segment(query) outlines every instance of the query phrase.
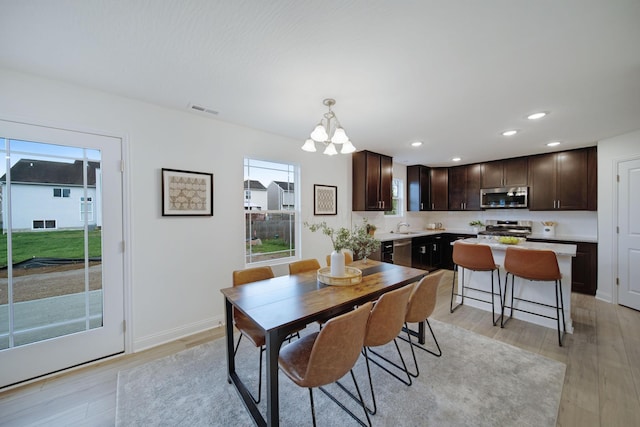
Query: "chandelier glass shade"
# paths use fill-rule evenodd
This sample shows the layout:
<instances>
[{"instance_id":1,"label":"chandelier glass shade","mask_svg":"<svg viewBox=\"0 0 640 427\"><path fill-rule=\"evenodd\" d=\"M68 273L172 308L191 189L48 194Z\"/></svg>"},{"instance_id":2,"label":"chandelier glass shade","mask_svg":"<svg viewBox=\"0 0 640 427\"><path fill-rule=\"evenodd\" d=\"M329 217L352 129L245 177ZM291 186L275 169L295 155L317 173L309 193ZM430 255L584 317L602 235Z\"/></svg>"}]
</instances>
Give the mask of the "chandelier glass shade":
<instances>
[{"instance_id":1,"label":"chandelier glass shade","mask_svg":"<svg viewBox=\"0 0 640 427\"><path fill-rule=\"evenodd\" d=\"M316 142L324 144L325 148L322 154L331 155L339 154L336 145L341 145L340 153L345 154L355 152L356 148L352 144L331 108L336 103L335 99L323 99L323 104L328 107L328 112L323 115L323 117L311 133L309 137L302 146L303 151L316 152Z\"/></svg>"}]
</instances>

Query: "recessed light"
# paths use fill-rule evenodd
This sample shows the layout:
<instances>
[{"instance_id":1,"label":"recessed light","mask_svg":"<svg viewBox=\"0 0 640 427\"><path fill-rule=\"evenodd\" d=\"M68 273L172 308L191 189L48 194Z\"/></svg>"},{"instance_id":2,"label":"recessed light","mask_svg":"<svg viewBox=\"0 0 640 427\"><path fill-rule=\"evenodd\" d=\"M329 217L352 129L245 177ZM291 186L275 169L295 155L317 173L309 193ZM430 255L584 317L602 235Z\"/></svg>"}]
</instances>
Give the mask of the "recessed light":
<instances>
[{"instance_id":1,"label":"recessed light","mask_svg":"<svg viewBox=\"0 0 640 427\"><path fill-rule=\"evenodd\" d=\"M502 135L505 136L512 136L519 132L517 131L519 130L509 130L502 132Z\"/></svg>"},{"instance_id":2,"label":"recessed light","mask_svg":"<svg viewBox=\"0 0 640 427\"><path fill-rule=\"evenodd\" d=\"M461 158L459 157L455 157L451 159L452 161L457 162L461 161Z\"/></svg>"},{"instance_id":3,"label":"recessed light","mask_svg":"<svg viewBox=\"0 0 640 427\"><path fill-rule=\"evenodd\" d=\"M536 112L538 113L529 114L531 115L527 116L527 119L531 120L535 120L540 119L544 117L549 113L545 112Z\"/></svg>"},{"instance_id":4,"label":"recessed light","mask_svg":"<svg viewBox=\"0 0 640 427\"><path fill-rule=\"evenodd\" d=\"M546 145L550 147L552 147L560 145L560 142L558 141L553 141L546 144Z\"/></svg>"},{"instance_id":5,"label":"recessed light","mask_svg":"<svg viewBox=\"0 0 640 427\"><path fill-rule=\"evenodd\" d=\"M422 145L424 143L420 141L416 141L411 143L411 145L414 147L418 147Z\"/></svg>"}]
</instances>

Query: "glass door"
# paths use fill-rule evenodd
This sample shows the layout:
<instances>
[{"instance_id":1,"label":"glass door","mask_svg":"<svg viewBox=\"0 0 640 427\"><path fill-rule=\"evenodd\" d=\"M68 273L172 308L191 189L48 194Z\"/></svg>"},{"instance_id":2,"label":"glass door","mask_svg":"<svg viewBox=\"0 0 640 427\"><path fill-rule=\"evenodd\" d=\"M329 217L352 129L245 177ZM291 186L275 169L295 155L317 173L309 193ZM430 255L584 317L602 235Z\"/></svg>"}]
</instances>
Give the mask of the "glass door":
<instances>
[{"instance_id":1,"label":"glass door","mask_svg":"<svg viewBox=\"0 0 640 427\"><path fill-rule=\"evenodd\" d=\"M121 140L116 138L0 120L0 148L4 161L0 163L0 194L2 235L0 239L0 367L0 387L16 383L120 352L124 351L122 216Z\"/></svg>"}]
</instances>

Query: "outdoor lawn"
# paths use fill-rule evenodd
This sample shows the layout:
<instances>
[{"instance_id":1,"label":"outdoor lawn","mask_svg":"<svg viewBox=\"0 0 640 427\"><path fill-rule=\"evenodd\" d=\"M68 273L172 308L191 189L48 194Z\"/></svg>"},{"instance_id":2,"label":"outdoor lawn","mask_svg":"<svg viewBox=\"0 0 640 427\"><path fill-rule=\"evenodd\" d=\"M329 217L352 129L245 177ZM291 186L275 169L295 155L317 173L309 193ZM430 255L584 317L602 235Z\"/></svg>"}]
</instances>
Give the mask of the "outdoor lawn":
<instances>
[{"instance_id":1,"label":"outdoor lawn","mask_svg":"<svg viewBox=\"0 0 640 427\"><path fill-rule=\"evenodd\" d=\"M61 230L59 231L50 231L16 232L12 233L12 259L14 264L30 259L37 258L78 259L83 259L85 255L84 246L84 230ZM88 233L89 255L90 258L101 257L101 230L95 230ZM0 240L0 268L5 268L8 264L7 245L7 233Z\"/></svg>"}]
</instances>

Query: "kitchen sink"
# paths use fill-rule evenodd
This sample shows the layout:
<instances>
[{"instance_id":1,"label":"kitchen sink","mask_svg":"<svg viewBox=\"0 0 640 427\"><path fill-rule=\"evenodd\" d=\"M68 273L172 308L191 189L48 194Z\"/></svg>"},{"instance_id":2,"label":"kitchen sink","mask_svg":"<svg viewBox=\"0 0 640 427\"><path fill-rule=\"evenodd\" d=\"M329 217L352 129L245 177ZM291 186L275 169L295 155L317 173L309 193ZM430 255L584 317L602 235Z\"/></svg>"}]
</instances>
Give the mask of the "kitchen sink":
<instances>
[{"instance_id":1,"label":"kitchen sink","mask_svg":"<svg viewBox=\"0 0 640 427\"><path fill-rule=\"evenodd\" d=\"M399 232L395 232L395 234L410 235L415 234L419 234L419 232L415 231L403 231Z\"/></svg>"}]
</instances>

